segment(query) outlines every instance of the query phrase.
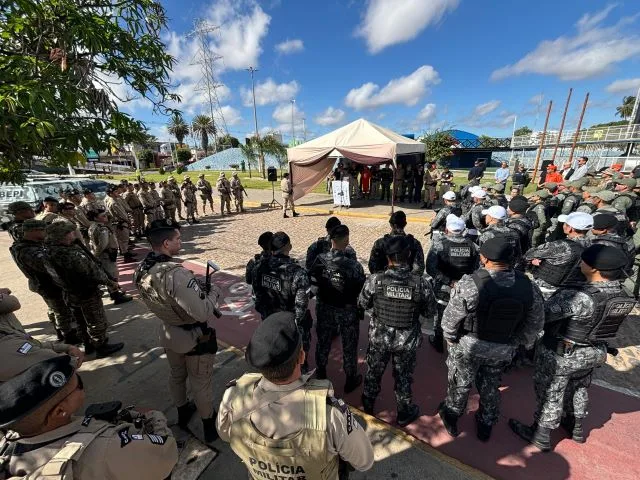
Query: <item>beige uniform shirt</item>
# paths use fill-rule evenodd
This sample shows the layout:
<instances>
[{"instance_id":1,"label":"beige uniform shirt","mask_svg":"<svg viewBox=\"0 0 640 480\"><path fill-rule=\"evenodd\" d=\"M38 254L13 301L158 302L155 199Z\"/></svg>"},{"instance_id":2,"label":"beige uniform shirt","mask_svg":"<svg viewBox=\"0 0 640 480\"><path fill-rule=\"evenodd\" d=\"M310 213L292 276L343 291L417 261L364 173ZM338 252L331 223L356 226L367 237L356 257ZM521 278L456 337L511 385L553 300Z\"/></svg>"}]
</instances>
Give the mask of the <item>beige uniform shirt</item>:
<instances>
[{"instance_id":1,"label":"beige uniform shirt","mask_svg":"<svg viewBox=\"0 0 640 480\"><path fill-rule=\"evenodd\" d=\"M110 225L106 225L95 222L92 222L88 232L90 243L90 248L93 254L98 257L107 249L118 249L118 244L115 235Z\"/></svg>"},{"instance_id":2,"label":"beige uniform shirt","mask_svg":"<svg viewBox=\"0 0 640 480\"><path fill-rule=\"evenodd\" d=\"M35 217L36 220L40 220L45 222L46 224L50 224L57 219L60 218L60 215L50 212L43 211L38 214Z\"/></svg>"},{"instance_id":3,"label":"beige uniform shirt","mask_svg":"<svg viewBox=\"0 0 640 480\"><path fill-rule=\"evenodd\" d=\"M147 419L141 429L137 429L133 424L123 422L116 425L111 425L99 434L73 462L72 466L74 479L89 480L95 479L128 480L160 480L169 476L178 459L177 445L171 431L167 426L167 419L161 412L152 411L145 414ZM32 475L28 478L41 478L39 474L44 466L53 458L76 433L98 428L109 424L101 420L92 419L87 427L82 427L83 417L72 417L72 423L34 437L17 439L18 445L23 445L26 452L18 456L11 456L8 465L9 475L22 475L22 471ZM17 435L13 434L10 438L14 439Z\"/></svg>"},{"instance_id":4,"label":"beige uniform shirt","mask_svg":"<svg viewBox=\"0 0 640 480\"><path fill-rule=\"evenodd\" d=\"M128 192L124 193L122 198L126 201L128 205L132 210L137 209L137 208L142 206L142 205L137 195L134 191L126 191Z\"/></svg>"},{"instance_id":5,"label":"beige uniform shirt","mask_svg":"<svg viewBox=\"0 0 640 480\"><path fill-rule=\"evenodd\" d=\"M118 201L122 199L117 199L107 196L105 199L105 205L107 212L109 216L113 222L124 222L128 224L129 220L127 212L120 201Z\"/></svg>"},{"instance_id":6,"label":"beige uniform shirt","mask_svg":"<svg viewBox=\"0 0 640 480\"><path fill-rule=\"evenodd\" d=\"M152 195L151 195L150 191L146 190L148 191L141 190L138 194L139 199L144 209L154 209L155 207L155 202Z\"/></svg>"},{"instance_id":7,"label":"beige uniform shirt","mask_svg":"<svg viewBox=\"0 0 640 480\"><path fill-rule=\"evenodd\" d=\"M42 342L32 338L26 333L22 325L13 313L21 307L17 298L12 295L0 294L0 382L5 382L34 365L68 351L69 345L60 343Z\"/></svg>"},{"instance_id":8,"label":"beige uniform shirt","mask_svg":"<svg viewBox=\"0 0 640 480\"><path fill-rule=\"evenodd\" d=\"M281 189L283 197L288 197L291 193L291 185L289 179L283 179L281 182Z\"/></svg>"},{"instance_id":9,"label":"beige uniform shirt","mask_svg":"<svg viewBox=\"0 0 640 480\"><path fill-rule=\"evenodd\" d=\"M367 434L345 405L344 409L338 408L328 405L327 410L327 437L328 453L336 455L348 462L357 470L362 471L370 469L374 462L373 449ZM286 396L251 414L250 418L255 427L265 436L274 439L278 439L290 436L298 432L304 428L304 404L298 403L288 403ZM231 427L234 421L234 412L230 408L233 389L227 389L220 405L216 423L219 435L222 440L229 442ZM254 399L258 400L264 396L273 392L289 392L303 387L312 374L308 374L287 385L276 385L263 378L258 383L254 391ZM333 394L332 388L329 394Z\"/></svg>"}]
</instances>

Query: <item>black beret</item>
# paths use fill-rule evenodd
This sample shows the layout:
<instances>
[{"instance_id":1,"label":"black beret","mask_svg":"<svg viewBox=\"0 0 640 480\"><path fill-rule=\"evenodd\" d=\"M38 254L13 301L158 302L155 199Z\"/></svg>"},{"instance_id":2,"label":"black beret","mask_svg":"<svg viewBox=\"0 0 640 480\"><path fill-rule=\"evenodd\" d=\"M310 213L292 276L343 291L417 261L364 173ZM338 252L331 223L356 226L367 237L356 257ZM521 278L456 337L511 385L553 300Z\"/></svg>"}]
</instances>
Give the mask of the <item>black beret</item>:
<instances>
[{"instance_id":1,"label":"black beret","mask_svg":"<svg viewBox=\"0 0 640 480\"><path fill-rule=\"evenodd\" d=\"M330 238L332 239L343 238L349 235L349 228L345 225L341 224L332 229L330 234Z\"/></svg>"},{"instance_id":2,"label":"black beret","mask_svg":"<svg viewBox=\"0 0 640 480\"><path fill-rule=\"evenodd\" d=\"M484 242L480 248L480 252L487 260L503 263L508 263L512 261L514 255L514 251L509 241L503 237L495 237Z\"/></svg>"},{"instance_id":3,"label":"black beret","mask_svg":"<svg viewBox=\"0 0 640 480\"><path fill-rule=\"evenodd\" d=\"M254 368L260 369L279 366L289 361L296 352L301 342L301 337L296 323L294 314L290 312L278 312L269 316L256 328L246 349L245 357L247 362Z\"/></svg>"},{"instance_id":4,"label":"black beret","mask_svg":"<svg viewBox=\"0 0 640 480\"><path fill-rule=\"evenodd\" d=\"M588 265L593 268L600 271L615 271L627 266L628 260L627 256L619 248L601 244L595 244L584 250L581 256L582 260Z\"/></svg>"},{"instance_id":5,"label":"black beret","mask_svg":"<svg viewBox=\"0 0 640 480\"><path fill-rule=\"evenodd\" d=\"M43 202L46 202L59 203L59 200L57 198L50 196L48 196L43 199Z\"/></svg>"},{"instance_id":6,"label":"black beret","mask_svg":"<svg viewBox=\"0 0 640 480\"><path fill-rule=\"evenodd\" d=\"M341 224L341 220L334 216L331 216L327 221L325 225L326 230L330 230Z\"/></svg>"},{"instance_id":7,"label":"black beret","mask_svg":"<svg viewBox=\"0 0 640 480\"><path fill-rule=\"evenodd\" d=\"M147 227L146 232L151 233L162 230L171 230L180 229L180 224L170 219L166 219L161 219L152 221L150 225Z\"/></svg>"},{"instance_id":8,"label":"black beret","mask_svg":"<svg viewBox=\"0 0 640 480\"><path fill-rule=\"evenodd\" d=\"M0 428L3 428L20 420L30 414L64 388L74 374L75 368L69 355L60 355L36 364L6 382L0 384Z\"/></svg>"},{"instance_id":9,"label":"black beret","mask_svg":"<svg viewBox=\"0 0 640 480\"><path fill-rule=\"evenodd\" d=\"M262 233L259 237L258 241L258 245L264 249L270 249L273 236L273 232L269 231Z\"/></svg>"},{"instance_id":10,"label":"black beret","mask_svg":"<svg viewBox=\"0 0 640 480\"><path fill-rule=\"evenodd\" d=\"M529 207L528 200L523 196L514 196L511 200L508 205L509 209L515 213L521 214L526 212Z\"/></svg>"},{"instance_id":11,"label":"black beret","mask_svg":"<svg viewBox=\"0 0 640 480\"><path fill-rule=\"evenodd\" d=\"M271 243L272 249L277 250L281 249L290 243L290 237L284 232L279 231L273 234Z\"/></svg>"},{"instance_id":12,"label":"black beret","mask_svg":"<svg viewBox=\"0 0 640 480\"><path fill-rule=\"evenodd\" d=\"M387 255L392 255L400 253L409 248L409 241L405 235L393 235L386 238L384 243L385 253Z\"/></svg>"},{"instance_id":13,"label":"black beret","mask_svg":"<svg viewBox=\"0 0 640 480\"><path fill-rule=\"evenodd\" d=\"M618 220L614 215L610 214L599 214L593 216L593 229L601 230L602 229L609 229L614 227L618 224Z\"/></svg>"},{"instance_id":14,"label":"black beret","mask_svg":"<svg viewBox=\"0 0 640 480\"><path fill-rule=\"evenodd\" d=\"M390 218L389 223L392 225L404 226L407 222L406 218L406 214L402 211L397 211L392 214Z\"/></svg>"}]
</instances>

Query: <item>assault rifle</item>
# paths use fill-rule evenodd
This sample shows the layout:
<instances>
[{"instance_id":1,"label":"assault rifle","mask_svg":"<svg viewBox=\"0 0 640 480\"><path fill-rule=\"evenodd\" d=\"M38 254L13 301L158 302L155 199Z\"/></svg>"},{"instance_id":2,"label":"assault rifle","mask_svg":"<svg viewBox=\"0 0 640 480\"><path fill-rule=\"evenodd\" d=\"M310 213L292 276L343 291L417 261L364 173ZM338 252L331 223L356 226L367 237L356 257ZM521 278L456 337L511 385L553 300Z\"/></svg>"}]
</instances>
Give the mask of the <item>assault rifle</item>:
<instances>
[{"instance_id":1,"label":"assault rifle","mask_svg":"<svg viewBox=\"0 0 640 480\"><path fill-rule=\"evenodd\" d=\"M205 278L205 290L208 296L211 290L211 276L220 270L219 266L211 260L207 260ZM213 312L216 318L220 318L222 315L218 308L216 307Z\"/></svg>"}]
</instances>

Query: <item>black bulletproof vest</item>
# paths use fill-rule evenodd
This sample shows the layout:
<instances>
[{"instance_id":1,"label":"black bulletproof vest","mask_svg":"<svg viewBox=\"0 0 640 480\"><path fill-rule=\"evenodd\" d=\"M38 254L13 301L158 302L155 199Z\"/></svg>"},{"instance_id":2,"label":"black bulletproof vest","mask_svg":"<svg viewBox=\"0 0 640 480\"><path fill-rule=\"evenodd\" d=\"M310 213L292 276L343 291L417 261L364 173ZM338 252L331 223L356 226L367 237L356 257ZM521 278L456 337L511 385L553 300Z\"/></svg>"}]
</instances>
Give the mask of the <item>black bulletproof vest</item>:
<instances>
[{"instance_id":1,"label":"black bulletproof vest","mask_svg":"<svg viewBox=\"0 0 640 480\"><path fill-rule=\"evenodd\" d=\"M631 222L640 220L640 197L636 195L632 195L627 193L623 193L619 196L625 196L629 198L632 202L630 207L626 210L626 215Z\"/></svg>"},{"instance_id":2,"label":"black bulletproof vest","mask_svg":"<svg viewBox=\"0 0 640 480\"><path fill-rule=\"evenodd\" d=\"M454 280L460 280L463 275L473 273L476 264L477 255L474 249L474 245L471 240L467 239L463 242L454 242L445 237L443 240L444 249L438 253L438 269L448 277Z\"/></svg>"},{"instance_id":3,"label":"black bulletproof vest","mask_svg":"<svg viewBox=\"0 0 640 480\"><path fill-rule=\"evenodd\" d=\"M513 285L508 287L499 285L490 275L487 270L482 269L472 275L472 277L479 293L478 306L474 314L469 316L465 322L465 329L482 340L505 344L510 342L520 326L525 321L527 313L533 304L533 293L531 281L522 273L515 271L515 281Z\"/></svg>"},{"instance_id":4,"label":"black bulletproof vest","mask_svg":"<svg viewBox=\"0 0 640 480\"><path fill-rule=\"evenodd\" d=\"M520 249L521 253L527 252L531 246L531 242L533 227L532 223L528 217L523 218L509 218L505 221L505 225L513 231L518 234L520 241Z\"/></svg>"},{"instance_id":5,"label":"black bulletproof vest","mask_svg":"<svg viewBox=\"0 0 640 480\"><path fill-rule=\"evenodd\" d=\"M633 299L625 295L623 291L613 292L604 292L591 285L581 290L590 296L595 307L592 316L588 319L577 319L571 318L560 333L564 338L579 343L587 343L609 339L614 337L625 318L630 314L636 304Z\"/></svg>"},{"instance_id":6,"label":"black bulletproof vest","mask_svg":"<svg viewBox=\"0 0 640 480\"><path fill-rule=\"evenodd\" d=\"M260 262L256 274L253 284L254 292L256 296L256 302L267 315L280 311L289 311L293 312L294 307L295 297L292 292L292 283L296 265L289 258L272 256Z\"/></svg>"},{"instance_id":7,"label":"black bulletproof vest","mask_svg":"<svg viewBox=\"0 0 640 480\"><path fill-rule=\"evenodd\" d=\"M393 278L387 273L379 276L375 286L375 294L373 307L376 321L388 326L399 328L409 328L414 326L419 319L419 305L422 293L419 292L420 282L420 276L412 274L404 280Z\"/></svg>"},{"instance_id":8,"label":"black bulletproof vest","mask_svg":"<svg viewBox=\"0 0 640 480\"><path fill-rule=\"evenodd\" d=\"M318 256L312 272L317 281L318 289L318 299L324 303L337 307L343 307L346 305L355 305L359 293L354 286L349 277L348 270L351 268L350 261L347 257L342 256L332 257L329 260L325 254Z\"/></svg>"},{"instance_id":9,"label":"black bulletproof vest","mask_svg":"<svg viewBox=\"0 0 640 480\"><path fill-rule=\"evenodd\" d=\"M584 283L585 279L580 270L580 265L581 255L584 250L583 246L576 242L571 240L557 240L557 242L566 242L570 249L570 254L562 264L558 265L554 265L547 261L542 261L541 266L531 268L534 278L542 280L551 285L558 287L577 284Z\"/></svg>"}]
</instances>

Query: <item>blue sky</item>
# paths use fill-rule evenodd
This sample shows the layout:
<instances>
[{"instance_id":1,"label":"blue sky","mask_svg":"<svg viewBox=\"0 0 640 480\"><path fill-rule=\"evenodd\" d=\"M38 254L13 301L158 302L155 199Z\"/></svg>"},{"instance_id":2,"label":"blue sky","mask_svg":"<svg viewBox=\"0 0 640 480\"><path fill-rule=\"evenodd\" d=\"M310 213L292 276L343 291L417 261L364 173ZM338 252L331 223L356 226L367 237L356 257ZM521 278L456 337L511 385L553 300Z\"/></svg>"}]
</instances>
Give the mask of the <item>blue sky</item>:
<instances>
[{"instance_id":1,"label":"blue sky","mask_svg":"<svg viewBox=\"0 0 640 480\"><path fill-rule=\"evenodd\" d=\"M569 87L574 90L566 128L574 128L586 93L592 94L584 125L615 120L614 113L624 95L634 95L640 85L640 3L629 0L618 4L591 0L536 1L474 0L213 0L163 0L170 19L169 29L163 36L168 48L178 61L171 78L184 100L180 106L187 121L198 113L208 113L209 108L196 88L201 77L198 65L193 64L197 51L195 40L186 36L198 17L221 27L209 37L211 50L223 58L215 63L221 109L228 132L242 140L254 131L248 65L259 69L255 76L260 130L278 129L287 141L291 134L291 99L296 99L294 115L296 138L301 137L304 117L308 138L318 136L361 117L403 133L420 133L433 128L452 127L495 136L510 136L515 116L518 124L542 129L549 99L554 102L550 126L558 128ZM145 103L133 100L122 107L144 122L161 141L169 138L164 127L167 119L153 114Z\"/></svg>"}]
</instances>

